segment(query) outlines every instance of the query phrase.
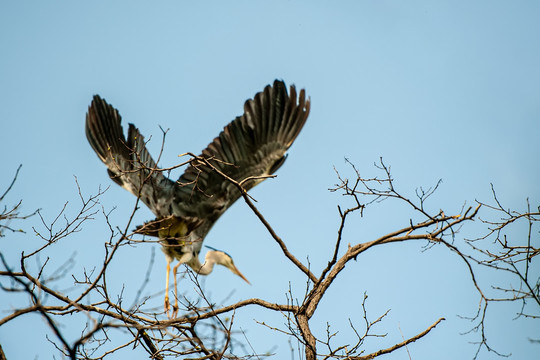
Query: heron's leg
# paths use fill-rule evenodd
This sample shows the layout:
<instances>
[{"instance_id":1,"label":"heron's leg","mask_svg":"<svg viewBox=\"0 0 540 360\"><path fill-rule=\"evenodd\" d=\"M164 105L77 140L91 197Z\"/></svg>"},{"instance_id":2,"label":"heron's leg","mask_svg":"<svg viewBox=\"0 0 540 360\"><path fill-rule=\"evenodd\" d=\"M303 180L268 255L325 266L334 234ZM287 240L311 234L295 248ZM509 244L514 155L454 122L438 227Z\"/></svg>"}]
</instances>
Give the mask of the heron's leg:
<instances>
[{"instance_id":1,"label":"heron's leg","mask_svg":"<svg viewBox=\"0 0 540 360\"><path fill-rule=\"evenodd\" d=\"M169 316L170 307L169 298L169 278L170 268L171 258L167 257L166 262L167 260L166 271L166 284L165 297L164 304L165 310L167 313L168 318ZM175 279L175 285L176 283L176 277Z\"/></svg>"},{"instance_id":2,"label":"heron's leg","mask_svg":"<svg viewBox=\"0 0 540 360\"><path fill-rule=\"evenodd\" d=\"M178 267L183 263L179 262L173 268L174 284L174 288L175 304L173 308L173 317L177 317L176 316L178 309L178 302L177 283L177 273Z\"/></svg>"}]
</instances>

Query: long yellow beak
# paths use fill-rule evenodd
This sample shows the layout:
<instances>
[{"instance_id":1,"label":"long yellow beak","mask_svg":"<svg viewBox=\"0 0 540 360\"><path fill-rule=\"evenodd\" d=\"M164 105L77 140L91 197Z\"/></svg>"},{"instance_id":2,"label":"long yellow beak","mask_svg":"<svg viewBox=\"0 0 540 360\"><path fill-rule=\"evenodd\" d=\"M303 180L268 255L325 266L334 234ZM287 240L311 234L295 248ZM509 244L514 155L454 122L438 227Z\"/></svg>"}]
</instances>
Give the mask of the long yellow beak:
<instances>
[{"instance_id":1,"label":"long yellow beak","mask_svg":"<svg viewBox=\"0 0 540 360\"><path fill-rule=\"evenodd\" d=\"M231 266L229 268L232 272L240 277L249 284L251 285L251 284L243 274L238 270L234 264L231 264Z\"/></svg>"}]
</instances>

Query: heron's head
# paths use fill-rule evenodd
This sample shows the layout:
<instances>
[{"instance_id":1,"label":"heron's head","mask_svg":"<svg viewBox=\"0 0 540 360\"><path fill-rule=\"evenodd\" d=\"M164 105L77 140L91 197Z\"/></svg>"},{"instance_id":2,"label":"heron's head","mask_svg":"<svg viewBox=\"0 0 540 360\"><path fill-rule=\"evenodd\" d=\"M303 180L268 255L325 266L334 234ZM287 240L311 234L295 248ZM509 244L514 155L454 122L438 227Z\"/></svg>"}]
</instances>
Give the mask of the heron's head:
<instances>
[{"instance_id":1,"label":"heron's head","mask_svg":"<svg viewBox=\"0 0 540 360\"><path fill-rule=\"evenodd\" d=\"M227 267L232 272L240 277L249 284L251 284L244 275L237 269L231 256L224 251L218 250L209 246L205 246L210 249L207 253L205 257L206 262L211 261L217 264Z\"/></svg>"}]
</instances>

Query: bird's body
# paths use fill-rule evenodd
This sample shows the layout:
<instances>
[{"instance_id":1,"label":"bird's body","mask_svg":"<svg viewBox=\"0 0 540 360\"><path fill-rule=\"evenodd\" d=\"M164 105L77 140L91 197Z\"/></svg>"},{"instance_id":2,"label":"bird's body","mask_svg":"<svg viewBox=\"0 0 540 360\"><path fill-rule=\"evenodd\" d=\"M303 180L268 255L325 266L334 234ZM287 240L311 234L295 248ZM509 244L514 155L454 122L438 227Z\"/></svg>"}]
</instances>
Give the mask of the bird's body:
<instances>
[{"instance_id":1,"label":"bird's body","mask_svg":"<svg viewBox=\"0 0 540 360\"><path fill-rule=\"evenodd\" d=\"M288 93L284 83L276 80L272 86L268 86L245 103L243 115L236 118L213 140L198 159L193 160L178 181L169 180L159 169L146 148L143 136L133 124L129 124L127 139L124 135L119 112L96 94L89 109L86 119L86 134L89 142L99 157L107 166L109 175L115 182L132 193L145 203L157 218L137 228L138 233L158 237L167 257L167 286L170 264L173 259L179 260L174 269L175 275L178 265L185 263L202 276L211 272L214 264L222 264L247 281L234 265L232 258L222 251L212 250L207 253L203 265L198 258L205 237L219 217L241 196L240 190L231 180L241 184L243 189L248 190L276 171L285 162L285 153L300 132L309 114L309 100L305 99L304 89L300 91L298 98L293 85Z\"/></svg>"}]
</instances>

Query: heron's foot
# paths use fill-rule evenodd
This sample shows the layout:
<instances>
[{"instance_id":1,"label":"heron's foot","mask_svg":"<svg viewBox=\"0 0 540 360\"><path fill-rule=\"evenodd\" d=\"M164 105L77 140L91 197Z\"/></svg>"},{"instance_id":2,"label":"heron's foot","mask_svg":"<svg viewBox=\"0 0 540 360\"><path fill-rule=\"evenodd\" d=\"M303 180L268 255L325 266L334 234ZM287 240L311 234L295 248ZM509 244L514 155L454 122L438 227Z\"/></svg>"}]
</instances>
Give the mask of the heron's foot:
<instances>
[{"instance_id":1,"label":"heron's foot","mask_svg":"<svg viewBox=\"0 0 540 360\"><path fill-rule=\"evenodd\" d=\"M168 318L171 318L170 313L170 309L171 307L169 301L169 297L167 293L165 296L164 304L164 308Z\"/></svg>"},{"instance_id":2,"label":"heron's foot","mask_svg":"<svg viewBox=\"0 0 540 360\"><path fill-rule=\"evenodd\" d=\"M178 306L178 301L176 298L175 303L173 306L171 306L168 295L165 296L164 307L166 314L167 312L167 317L170 319L176 318L177 316L179 307ZM171 310L172 308L172 312L171 314Z\"/></svg>"},{"instance_id":3,"label":"heron's foot","mask_svg":"<svg viewBox=\"0 0 540 360\"><path fill-rule=\"evenodd\" d=\"M172 314L170 318L172 319L176 318L178 313L178 309L179 309L177 305L175 305L171 308L173 309Z\"/></svg>"}]
</instances>

